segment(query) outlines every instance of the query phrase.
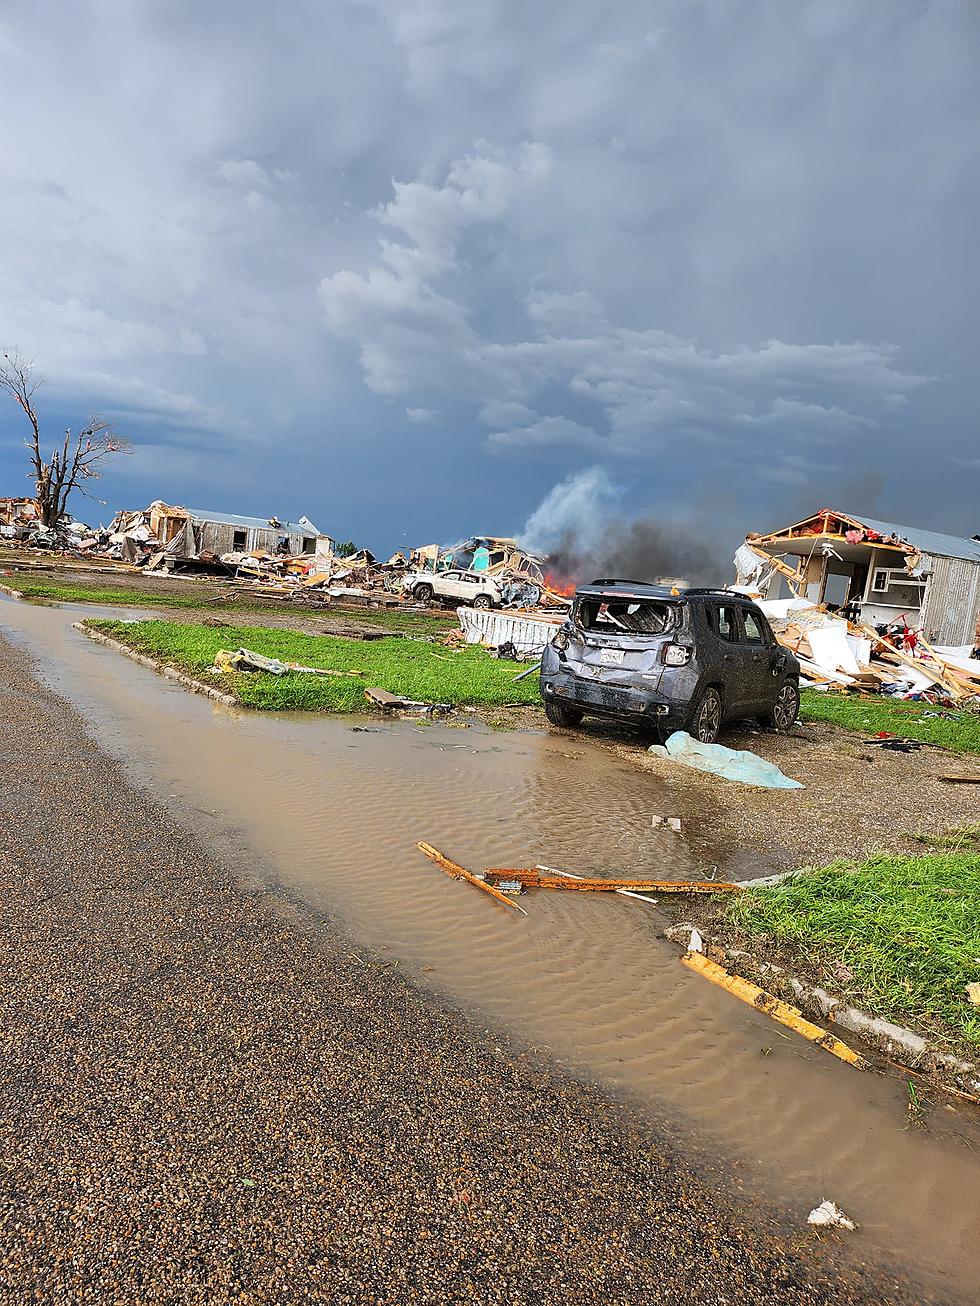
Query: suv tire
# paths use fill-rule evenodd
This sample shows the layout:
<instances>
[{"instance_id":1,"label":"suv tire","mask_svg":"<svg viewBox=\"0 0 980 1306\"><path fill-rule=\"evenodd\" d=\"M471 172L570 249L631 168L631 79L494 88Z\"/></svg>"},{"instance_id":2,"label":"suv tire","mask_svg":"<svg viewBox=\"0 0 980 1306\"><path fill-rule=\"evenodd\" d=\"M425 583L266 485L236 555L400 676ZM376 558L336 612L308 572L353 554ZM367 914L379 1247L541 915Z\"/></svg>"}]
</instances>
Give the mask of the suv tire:
<instances>
[{"instance_id":1,"label":"suv tire","mask_svg":"<svg viewBox=\"0 0 980 1306\"><path fill-rule=\"evenodd\" d=\"M433 586L427 583L420 583L413 588L413 596L417 601L428 604L432 601L434 593Z\"/></svg>"},{"instance_id":2,"label":"suv tire","mask_svg":"<svg viewBox=\"0 0 980 1306\"><path fill-rule=\"evenodd\" d=\"M579 726L583 720L584 714L581 710L570 705L549 700L544 705L545 714L549 722L556 726L563 728L574 728Z\"/></svg>"},{"instance_id":3,"label":"suv tire","mask_svg":"<svg viewBox=\"0 0 980 1306\"><path fill-rule=\"evenodd\" d=\"M699 742L711 744L715 743L720 732L722 721L722 702L720 694L716 688L709 686L699 696L690 715L688 726L689 733Z\"/></svg>"},{"instance_id":4,"label":"suv tire","mask_svg":"<svg viewBox=\"0 0 980 1306\"><path fill-rule=\"evenodd\" d=\"M787 679L780 688L772 708L762 719L763 723L773 729L782 733L788 733L795 724L799 713L800 701L799 685L795 680Z\"/></svg>"},{"instance_id":5,"label":"suv tire","mask_svg":"<svg viewBox=\"0 0 980 1306\"><path fill-rule=\"evenodd\" d=\"M476 596L473 602L473 607L477 609L486 610L493 608L493 601L489 594L481 594Z\"/></svg>"}]
</instances>

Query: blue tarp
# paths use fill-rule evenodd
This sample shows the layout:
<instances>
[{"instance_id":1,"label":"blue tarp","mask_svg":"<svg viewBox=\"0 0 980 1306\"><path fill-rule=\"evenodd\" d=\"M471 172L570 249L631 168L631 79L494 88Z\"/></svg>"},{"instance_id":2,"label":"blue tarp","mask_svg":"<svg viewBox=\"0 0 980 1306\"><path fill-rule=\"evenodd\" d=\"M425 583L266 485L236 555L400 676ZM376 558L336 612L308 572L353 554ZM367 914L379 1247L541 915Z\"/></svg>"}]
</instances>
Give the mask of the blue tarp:
<instances>
[{"instance_id":1,"label":"blue tarp","mask_svg":"<svg viewBox=\"0 0 980 1306\"><path fill-rule=\"evenodd\" d=\"M733 750L721 745L701 743L685 731L677 731L669 736L665 745L652 745L648 751L653 754L722 777L758 787L791 789L803 787L801 783L786 776L775 765L748 751Z\"/></svg>"}]
</instances>

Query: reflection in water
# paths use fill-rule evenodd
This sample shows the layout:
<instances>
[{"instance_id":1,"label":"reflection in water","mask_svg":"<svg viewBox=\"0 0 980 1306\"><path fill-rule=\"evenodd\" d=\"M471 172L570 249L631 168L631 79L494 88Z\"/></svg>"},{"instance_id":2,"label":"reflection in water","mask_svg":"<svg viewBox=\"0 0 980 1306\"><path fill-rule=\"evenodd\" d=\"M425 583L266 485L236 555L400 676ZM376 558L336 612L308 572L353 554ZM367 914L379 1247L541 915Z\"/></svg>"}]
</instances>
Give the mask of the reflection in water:
<instances>
[{"instance_id":1,"label":"reflection in water","mask_svg":"<svg viewBox=\"0 0 980 1306\"><path fill-rule=\"evenodd\" d=\"M5 604L1 608L7 626L41 656L45 679L78 702L96 737L172 804L193 815L214 814L207 833L266 866L290 895L345 918L357 939L398 958L410 973L474 1007L513 1033L691 1124L755 1164L770 1190L805 1211L831 1196L862 1223L864 1242L933 1269L946 1289L968 1295L980 1272L980 1158L942 1129L958 1129L975 1147L980 1133L964 1115L939 1112L931 1134L905 1132L901 1080L854 1073L682 968L653 908L615 895L527 894L525 920L439 872L414 849L424 838L467 866L550 864L583 873L623 873L684 880L701 874L682 836L650 828L653 813L697 819L659 788L658 780L589 743L545 734L505 734L395 721L354 733L349 721L240 713L191 695L70 630L80 612Z\"/></svg>"}]
</instances>

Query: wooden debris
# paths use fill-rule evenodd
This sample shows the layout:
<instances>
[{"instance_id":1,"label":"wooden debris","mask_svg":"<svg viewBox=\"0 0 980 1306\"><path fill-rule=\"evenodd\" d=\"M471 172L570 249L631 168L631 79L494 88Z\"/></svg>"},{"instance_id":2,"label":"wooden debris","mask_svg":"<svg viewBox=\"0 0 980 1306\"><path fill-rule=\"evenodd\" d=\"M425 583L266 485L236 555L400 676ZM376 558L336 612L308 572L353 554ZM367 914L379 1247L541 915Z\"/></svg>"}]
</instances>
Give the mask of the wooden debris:
<instances>
[{"instance_id":1,"label":"wooden debris","mask_svg":"<svg viewBox=\"0 0 980 1306\"><path fill-rule=\"evenodd\" d=\"M741 892L740 885L724 882L676 882L631 878L617 879L595 878L571 878L561 875L543 873L537 868L490 868L484 873L490 882L511 880L519 882L526 888L536 888L575 891L654 891L664 893L683 893L700 894Z\"/></svg>"},{"instance_id":2,"label":"wooden debris","mask_svg":"<svg viewBox=\"0 0 980 1306\"><path fill-rule=\"evenodd\" d=\"M484 881L463 867L450 860L428 843L421 841L416 846L449 876L465 880L510 908L527 916L526 910L502 892Z\"/></svg>"},{"instance_id":3,"label":"wooden debris","mask_svg":"<svg viewBox=\"0 0 980 1306\"><path fill-rule=\"evenodd\" d=\"M868 1064L864 1058L830 1033L807 1020L798 1009L782 1001L750 981L733 974L701 953L688 951L681 959L684 965L698 972L747 1004L766 1013L773 1019L856 1069L867 1070Z\"/></svg>"},{"instance_id":4,"label":"wooden debris","mask_svg":"<svg viewBox=\"0 0 980 1306\"><path fill-rule=\"evenodd\" d=\"M420 711L424 713L447 713L452 711L452 705L445 703L432 703L410 700L380 688L365 688L364 693L365 698L386 712L397 711Z\"/></svg>"},{"instance_id":5,"label":"wooden debris","mask_svg":"<svg viewBox=\"0 0 980 1306\"><path fill-rule=\"evenodd\" d=\"M945 775L941 775L937 778L940 782L952 784L980 784L980 773L973 775L955 775L951 774Z\"/></svg>"}]
</instances>

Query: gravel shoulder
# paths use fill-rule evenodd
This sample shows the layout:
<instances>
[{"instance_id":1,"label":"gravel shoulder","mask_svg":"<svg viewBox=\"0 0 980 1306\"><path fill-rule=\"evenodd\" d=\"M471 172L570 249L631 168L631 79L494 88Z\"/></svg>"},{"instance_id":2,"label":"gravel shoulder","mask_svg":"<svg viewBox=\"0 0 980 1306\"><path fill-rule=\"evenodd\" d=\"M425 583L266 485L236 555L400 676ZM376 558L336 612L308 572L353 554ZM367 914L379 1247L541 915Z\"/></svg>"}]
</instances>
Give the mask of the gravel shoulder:
<instances>
[{"instance_id":1,"label":"gravel shoulder","mask_svg":"<svg viewBox=\"0 0 980 1306\"><path fill-rule=\"evenodd\" d=\"M724 1160L713 1163L670 1133L471 1023L352 945L337 928L247 889L95 747L70 705L38 686L26 655L0 640L0 685L5 721L0 802L5 833L0 860L5 910L0 950L4 1018L0 1030L0 1300L137 1303L666 1302L896 1303L928 1300L850 1258L853 1249L815 1242L802 1225L806 1210L781 1217L744 1191Z\"/></svg>"}]
</instances>

